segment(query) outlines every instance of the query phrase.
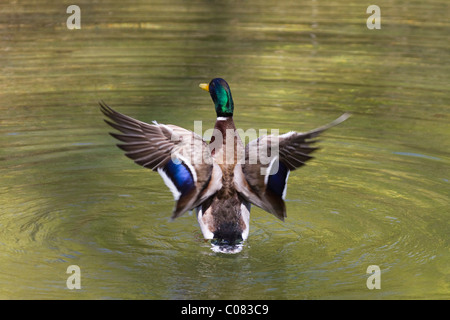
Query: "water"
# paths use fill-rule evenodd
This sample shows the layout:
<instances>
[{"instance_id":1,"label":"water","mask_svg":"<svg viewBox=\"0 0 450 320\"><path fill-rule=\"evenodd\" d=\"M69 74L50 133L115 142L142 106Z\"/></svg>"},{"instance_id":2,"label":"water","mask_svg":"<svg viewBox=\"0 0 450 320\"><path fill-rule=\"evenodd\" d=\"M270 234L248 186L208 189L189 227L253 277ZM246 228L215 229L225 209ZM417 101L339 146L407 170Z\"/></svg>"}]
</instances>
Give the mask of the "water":
<instances>
[{"instance_id":1,"label":"water","mask_svg":"<svg viewBox=\"0 0 450 320\"><path fill-rule=\"evenodd\" d=\"M450 298L449 237L449 78L448 3L444 1L396 1L377 3L381 8L381 30L370 30L366 28L367 5L359 2L277 1L146 1L135 1L125 6L122 1L81 2L81 30L66 29L66 4L52 1L10 1L2 6L0 28L0 209L0 299L10 299L446 299ZM249 239L238 254L213 253L211 245L203 240L195 216L187 214L171 223L172 195L157 174L133 164L114 145L96 102L101 99L120 111L141 120L174 124L193 130L195 120L202 120L204 131L214 125L215 116L209 96L198 88L198 84L219 76L229 81L235 103L235 123L238 128L293 130L305 131L329 122L347 110L353 117L325 134L315 160L290 175L287 197L287 219L284 223L253 206ZM81 267L81 290L69 290L66 285L69 265ZM381 268L381 289L368 290L366 283L370 264Z\"/></svg>"}]
</instances>

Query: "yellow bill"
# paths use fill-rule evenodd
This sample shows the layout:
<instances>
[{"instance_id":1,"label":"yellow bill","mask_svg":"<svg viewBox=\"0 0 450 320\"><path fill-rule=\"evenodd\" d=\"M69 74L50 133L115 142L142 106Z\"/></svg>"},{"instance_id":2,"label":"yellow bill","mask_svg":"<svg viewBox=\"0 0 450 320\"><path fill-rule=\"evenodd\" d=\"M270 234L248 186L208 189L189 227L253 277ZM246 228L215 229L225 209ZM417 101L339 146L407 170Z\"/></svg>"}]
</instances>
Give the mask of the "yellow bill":
<instances>
[{"instance_id":1,"label":"yellow bill","mask_svg":"<svg viewBox=\"0 0 450 320\"><path fill-rule=\"evenodd\" d=\"M209 84L205 83L201 83L200 85L199 83L199 87L204 90L209 92Z\"/></svg>"}]
</instances>

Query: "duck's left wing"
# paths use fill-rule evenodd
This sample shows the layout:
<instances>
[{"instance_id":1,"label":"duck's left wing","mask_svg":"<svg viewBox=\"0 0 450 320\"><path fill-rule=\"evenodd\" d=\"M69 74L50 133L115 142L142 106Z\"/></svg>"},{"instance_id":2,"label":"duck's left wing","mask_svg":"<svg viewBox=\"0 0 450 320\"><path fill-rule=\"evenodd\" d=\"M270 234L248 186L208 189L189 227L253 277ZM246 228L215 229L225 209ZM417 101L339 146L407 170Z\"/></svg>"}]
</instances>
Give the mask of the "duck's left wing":
<instances>
[{"instance_id":1,"label":"duck's left wing","mask_svg":"<svg viewBox=\"0 0 450 320\"><path fill-rule=\"evenodd\" d=\"M176 204L171 218L175 218L196 207L221 187L221 170L212 158L207 144L201 137L193 132L177 126L156 123L150 124L140 121L120 113L107 106L104 102L100 102L101 110L111 121L105 120L110 126L116 129L122 133L109 133L115 138L121 141L117 146L125 151L125 155L141 166L158 172L162 177L165 183L173 193Z\"/></svg>"},{"instance_id":2,"label":"duck's left wing","mask_svg":"<svg viewBox=\"0 0 450 320\"><path fill-rule=\"evenodd\" d=\"M237 180L236 187L241 194L250 202L271 213L283 221L286 216L286 212L284 200L286 192L289 173L294 170L304 165L304 163L312 158L311 153L319 148L312 146L318 140L312 140L326 130L346 120L351 114L345 113L337 119L328 124L305 133L291 132L278 136L271 135L261 137L250 142L245 149L245 163L241 165L245 180Z\"/></svg>"}]
</instances>

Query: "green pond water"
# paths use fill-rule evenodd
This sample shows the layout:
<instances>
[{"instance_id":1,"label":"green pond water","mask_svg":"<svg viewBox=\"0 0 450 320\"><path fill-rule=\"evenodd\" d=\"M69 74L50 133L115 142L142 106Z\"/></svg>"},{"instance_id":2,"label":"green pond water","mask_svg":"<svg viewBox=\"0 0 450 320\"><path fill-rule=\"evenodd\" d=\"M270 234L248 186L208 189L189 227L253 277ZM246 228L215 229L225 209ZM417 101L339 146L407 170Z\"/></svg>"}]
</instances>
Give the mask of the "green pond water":
<instances>
[{"instance_id":1,"label":"green pond water","mask_svg":"<svg viewBox=\"0 0 450 320\"><path fill-rule=\"evenodd\" d=\"M449 2L444 0L420 1L255 1L75 1L81 10L81 30L67 29L66 1L26 1L2 2L0 14L0 299L450 299L449 209L450 121L450 43ZM119 111L143 121L178 125L193 130L195 121L203 121L203 131L213 127L216 117L210 97L197 86L215 77L224 77L230 85L235 103L235 123L238 128L270 129L306 131L329 122L348 110L353 117L322 135L321 149L305 167L291 173L286 198L287 218L284 223L257 207L252 208L249 238L240 254L216 254L203 239L194 214L187 214L172 222L173 197L158 174L133 163L116 146L97 104L100 99ZM366 8L373 3L381 8L381 29L368 29ZM80 267L81 289L68 290L66 269L73 264ZM381 269L380 289L367 289L368 266L377 265Z\"/></svg>"}]
</instances>

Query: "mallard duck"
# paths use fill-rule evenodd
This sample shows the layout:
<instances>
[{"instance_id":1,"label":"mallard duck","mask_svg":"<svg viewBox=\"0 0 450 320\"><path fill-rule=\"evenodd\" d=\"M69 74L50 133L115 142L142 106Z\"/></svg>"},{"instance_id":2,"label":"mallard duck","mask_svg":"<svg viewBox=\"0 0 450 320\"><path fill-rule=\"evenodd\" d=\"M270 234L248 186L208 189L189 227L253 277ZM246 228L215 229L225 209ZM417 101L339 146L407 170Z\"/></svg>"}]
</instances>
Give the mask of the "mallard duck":
<instances>
[{"instance_id":1,"label":"mallard duck","mask_svg":"<svg viewBox=\"0 0 450 320\"><path fill-rule=\"evenodd\" d=\"M255 139L244 146L233 121L234 105L230 87L224 79L216 78L205 84L200 84L200 88L209 92L214 104L217 117L213 135L209 144L196 133L174 125L167 125L154 122L150 124L129 117L114 110L104 103L100 102L101 110L110 120L105 120L109 125L121 133L110 133L115 138L122 142L117 146L125 151L125 155L141 166L157 171L173 194L176 203L171 218L177 218L187 211L196 209L198 222L205 239L213 239L213 244L227 246L237 246L248 238L251 203L283 220L286 216L285 197L289 173L302 166L312 158L311 153L316 150L313 139L323 132L347 119L349 114L344 114L329 124L313 130L303 133L293 131L282 135L268 135ZM263 147L271 148L276 146L277 150L266 157L265 162L257 156Z\"/></svg>"}]
</instances>

